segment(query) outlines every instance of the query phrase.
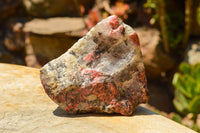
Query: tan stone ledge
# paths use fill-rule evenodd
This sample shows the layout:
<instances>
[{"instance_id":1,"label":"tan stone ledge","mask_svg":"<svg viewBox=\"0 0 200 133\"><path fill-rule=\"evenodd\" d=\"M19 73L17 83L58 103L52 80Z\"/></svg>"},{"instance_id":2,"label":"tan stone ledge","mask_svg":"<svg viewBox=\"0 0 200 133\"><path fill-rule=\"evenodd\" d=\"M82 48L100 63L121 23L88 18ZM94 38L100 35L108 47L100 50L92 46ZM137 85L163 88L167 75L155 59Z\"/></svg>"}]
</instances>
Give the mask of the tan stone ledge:
<instances>
[{"instance_id":1,"label":"tan stone ledge","mask_svg":"<svg viewBox=\"0 0 200 133\"><path fill-rule=\"evenodd\" d=\"M81 133L79 132L88 133L152 133L195 133L194 131L160 115L156 114L149 110L142 107L138 107L133 116L128 116L101 114L91 114L73 115L69 115L65 112L58 108L58 107L54 102L50 100L43 90L39 77L39 69L30 68L22 66L13 65L5 64L0 64L0 133L15 133L22 132L33 133L31 132L38 133L44 132L47 133L55 132L62 133L62 132L69 133Z\"/></svg>"}]
</instances>

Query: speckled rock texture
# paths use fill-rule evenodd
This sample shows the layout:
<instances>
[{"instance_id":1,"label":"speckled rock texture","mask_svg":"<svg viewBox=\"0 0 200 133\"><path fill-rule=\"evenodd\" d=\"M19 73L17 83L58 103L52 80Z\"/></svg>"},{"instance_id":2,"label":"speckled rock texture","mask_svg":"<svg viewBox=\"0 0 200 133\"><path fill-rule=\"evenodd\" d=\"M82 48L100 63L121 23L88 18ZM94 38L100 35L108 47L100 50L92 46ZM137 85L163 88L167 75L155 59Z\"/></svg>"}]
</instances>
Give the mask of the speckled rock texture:
<instances>
[{"instance_id":1,"label":"speckled rock texture","mask_svg":"<svg viewBox=\"0 0 200 133\"><path fill-rule=\"evenodd\" d=\"M147 84L144 67L141 54L139 40L135 31L129 26L125 24L115 16L110 16L100 22L93 28L82 38L70 48L67 52L43 66L40 71L40 76L42 84L48 96L64 110L71 114L92 112L99 113L119 113L123 115L132 115L137 106L141 103L145 103L148 101Z\"/></svg>"}]
</instances>

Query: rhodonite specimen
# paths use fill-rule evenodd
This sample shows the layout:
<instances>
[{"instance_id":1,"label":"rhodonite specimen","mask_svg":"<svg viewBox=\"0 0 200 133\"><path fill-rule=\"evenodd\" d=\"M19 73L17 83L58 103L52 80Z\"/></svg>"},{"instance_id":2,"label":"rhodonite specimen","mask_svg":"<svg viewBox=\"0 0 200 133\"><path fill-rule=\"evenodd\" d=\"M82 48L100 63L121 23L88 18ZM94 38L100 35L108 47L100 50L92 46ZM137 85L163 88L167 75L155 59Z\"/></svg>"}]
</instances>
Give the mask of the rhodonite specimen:
<instances>
[{"instance_id":1,"label":"rhodonite specimen","mask_svg":"<svg viewBox=\"0 0 200 133\"><path fill-rule=\"evenodd\" d=\"M40 73L41 81L47 95L64 110L71 114L91 112L100 113L119 113L123 115L132 115L133 112L140 103L145 103L148 101L147 88L147 84L144 67L141 54L139 40L135 31L129 26L125 24L115 16L110 16L100 22L87 33L87 35L82 38L76 43L65 53L56 59L51 61L41 68Z\"/></svg>"}]
</instances>

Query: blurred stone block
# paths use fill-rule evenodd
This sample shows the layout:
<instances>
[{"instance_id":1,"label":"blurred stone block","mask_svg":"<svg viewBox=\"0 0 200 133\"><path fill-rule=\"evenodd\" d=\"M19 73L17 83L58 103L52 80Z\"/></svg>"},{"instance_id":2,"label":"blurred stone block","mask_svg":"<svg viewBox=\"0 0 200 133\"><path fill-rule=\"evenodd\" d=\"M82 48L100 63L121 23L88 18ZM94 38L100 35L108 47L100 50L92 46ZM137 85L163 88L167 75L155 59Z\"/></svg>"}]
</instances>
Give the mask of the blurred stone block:
<instances>
[{"instance_id":1,"label":"blurred stone block","mask_svg":"<svg viewBox=\"0 0 200 133\"><path fill-rule=\"evenodd\" d=\"M91 9L94 4L95 1L91 0L55 0L22 0L23 3L29 15L31 15L35 17L45 17L62 16L80 16L79 6L81 5L84 6L86 12L90 9Z\"/></svg>"},{"instance_id":2,"label":"blurred stone block","mask_svg":"<svg viewBox=\"0 0 200 133\"><path fill-rule=\"evenodd\" d=\"M138 34L139 38L140 38L141 48L142 53L145 67L147 78L149 80L155 79L161 77L161 74L171 70L175 67L175 62L171 56L163 52L163 50L160 44L160 33L158 29L152 28L140 27L142 28L135 28L135 30ZM167 66L166 64L167 61Z\"/></svg>"},{"instance_id":3,"label":"blurred stone block","mask_svg":"<svg viewBox=\"0 0 200 133\"><path fill-rule=\"evenodd\" d=\"M37 59L41 65L43 65L49 61L61 55L75 43L81 35L82 31L85 30L85 26L82 18L69 18L65 17L61 18L57 17L59 18L41 19L35 19L31 21L26 23L23 30L26 32L26 44L28 44L32 45L33 51L33 53L27 53L30 54L35 54Z\"/></svg>"}]
</instances>

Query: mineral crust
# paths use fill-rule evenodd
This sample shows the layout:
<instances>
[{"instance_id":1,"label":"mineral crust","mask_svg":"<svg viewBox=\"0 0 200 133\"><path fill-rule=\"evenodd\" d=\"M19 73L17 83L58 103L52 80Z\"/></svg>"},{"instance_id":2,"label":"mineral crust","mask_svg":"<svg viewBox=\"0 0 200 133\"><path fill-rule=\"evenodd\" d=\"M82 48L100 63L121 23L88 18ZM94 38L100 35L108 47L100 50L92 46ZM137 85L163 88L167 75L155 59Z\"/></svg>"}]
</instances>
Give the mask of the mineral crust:
<instances>
[{"instance_id":1,"label":"mineral crust","mask_svg":"<svg viewBox=\"0 0 200 133\"><path fill-rule=\"evenodd\" d=\"M100 22L87 33L87 35L82 38L76 43L65 53L56 59L51 61L41 68L40 73L41 82L48 96L64 110L71 114L91 112L100 113L119 113L123 115L132 115L133 112L140 103L145 103L148 101L147 84L144 67L141 54L139 40L135 31L129 26L125 24L115 16L110 16Z\"/></svg>"}]
</instances>

